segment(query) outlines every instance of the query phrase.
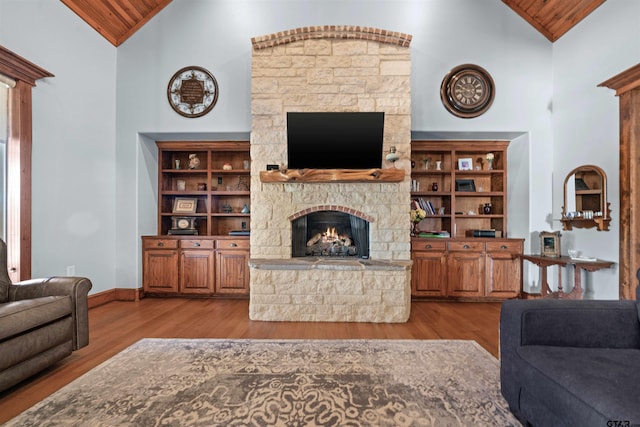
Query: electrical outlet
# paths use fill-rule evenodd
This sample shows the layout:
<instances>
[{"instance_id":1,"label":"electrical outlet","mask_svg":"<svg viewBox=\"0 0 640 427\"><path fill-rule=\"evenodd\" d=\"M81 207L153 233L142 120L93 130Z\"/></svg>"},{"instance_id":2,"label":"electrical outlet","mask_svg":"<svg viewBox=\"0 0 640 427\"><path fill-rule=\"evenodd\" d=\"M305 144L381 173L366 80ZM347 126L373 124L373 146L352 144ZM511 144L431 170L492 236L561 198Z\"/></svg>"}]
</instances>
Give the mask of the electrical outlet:
<instances>
[{"instance_id":1,"label":"electrical outlet","mask_svg":"<svg viewBox=\"0 0 640 427\"><path fill-rule=\"evenodd\" d=\"M75 276L76 272L76 268L75 265L70 265L66 267L66 275L69 276Z\"/></svg>"}]
</instances>

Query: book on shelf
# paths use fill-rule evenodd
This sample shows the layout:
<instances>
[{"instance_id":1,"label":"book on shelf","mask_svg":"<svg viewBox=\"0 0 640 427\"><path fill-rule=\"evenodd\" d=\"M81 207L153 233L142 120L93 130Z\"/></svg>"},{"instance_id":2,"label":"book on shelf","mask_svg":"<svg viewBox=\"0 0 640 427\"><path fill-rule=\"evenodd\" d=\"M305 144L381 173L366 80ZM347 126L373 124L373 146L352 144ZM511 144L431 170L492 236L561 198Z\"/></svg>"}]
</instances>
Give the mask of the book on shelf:
<instances>
[{"instance_id":1,"label":"book on shelf","mask_svg":"<svg viewBox=\"0 0 640 427\"><path fill-rule=\"evenodd\" d=\"M414 209L419 208L423 210L424 210L427 215L436 215L437 213L436 209L431 202L420 197L412 200L412 208Z\"/></svg>"},{"instance_id":2,"label":"book on shelf","mask_svg":"<svg viewBox=\"0 0 640 427\"><path fill-rule=\"evenodd\" d=\"M477 229L473 230L467 230L465 234L466 234L466 237L482 237L497 238L501 238L502 236L502 232L501 230L489 229Z\"/></svg>"},{"instance_id":3,"label":"book on shelf","mask_svg":"<svg viewBox=\"0 0 640 427\"><path fill-rule=\"evenodd\" d=\"M448 231L444 230L440 230L438 231L422 231L418 233L418 237L425 238L450 238L450 234Z\"/></svg>"}]
</instances>

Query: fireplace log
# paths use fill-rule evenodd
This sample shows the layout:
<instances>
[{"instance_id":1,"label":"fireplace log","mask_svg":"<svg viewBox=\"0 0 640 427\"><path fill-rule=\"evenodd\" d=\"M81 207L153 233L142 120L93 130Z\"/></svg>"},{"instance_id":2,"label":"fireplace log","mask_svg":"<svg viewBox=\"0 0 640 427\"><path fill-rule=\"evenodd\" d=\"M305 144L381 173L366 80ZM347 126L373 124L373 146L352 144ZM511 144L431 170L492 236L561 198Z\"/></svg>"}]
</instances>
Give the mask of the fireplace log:
<instances>
[{"instance_id":1,"label":"fireplace log","mask_svg":"<svg viewBox=\"0 0 640 427\"><path fill-rule=\"evenodd\" d=\"M322 234L320 233L316 233L312 238L307 241L307 245L308 247L312 246L321 240L322 236Z\"/></svg>"},{"instance_id":2,"label":"fireplace log","mask_svg":"<svg viewBox=\"0 0 640 427\"><path fill-rule=\"evenodd\" d=\"M307 182L311 183L334 182L400 182L404 180L405 172L403 169L377 169L289 169L265 171L260 171L260 176L261 182L269 183L288 182Z\"/></svg>"}]
</instances>

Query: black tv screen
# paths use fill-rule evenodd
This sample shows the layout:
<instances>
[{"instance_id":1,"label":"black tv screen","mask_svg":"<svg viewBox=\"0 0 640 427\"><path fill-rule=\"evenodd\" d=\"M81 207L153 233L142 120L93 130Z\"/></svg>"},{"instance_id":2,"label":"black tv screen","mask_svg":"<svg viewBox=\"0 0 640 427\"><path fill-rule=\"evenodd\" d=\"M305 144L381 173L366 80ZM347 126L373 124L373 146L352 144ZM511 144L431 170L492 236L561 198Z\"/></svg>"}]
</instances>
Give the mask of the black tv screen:
<instances>
[{"instance_id":1,"label":"black tv screen","mask_svg":"<svg viewBox=\"0 0 640 427\"><path fill-rule=\"evenodd\" d=\"M287 117L287 131L288 169L360 169L381 168L384 124L384 112L288 112Z\"/></svg>"}]
</instances>

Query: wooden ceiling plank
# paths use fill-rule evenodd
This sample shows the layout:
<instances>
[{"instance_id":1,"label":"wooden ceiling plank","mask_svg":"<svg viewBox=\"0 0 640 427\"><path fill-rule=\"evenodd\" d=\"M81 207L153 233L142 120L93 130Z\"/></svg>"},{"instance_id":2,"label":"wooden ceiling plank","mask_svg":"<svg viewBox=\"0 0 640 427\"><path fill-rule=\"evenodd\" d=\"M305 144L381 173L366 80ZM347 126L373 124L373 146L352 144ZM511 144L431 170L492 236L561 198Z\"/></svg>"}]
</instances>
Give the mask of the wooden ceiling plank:
<instances>
[{"instance_id":1,"label":"wooden ceiling plank","mask_svg":"<svg viewBox=\"0 0 640 427\"><path fill-rule=\"evenodd\" d=\"M530 4L523 2L522 3L526 8L521 8L521 4L517 3L513 0L501 0L506 4L515 12L536 29L548 39L553 42L552 38L552 34L543 26L537 21L534 18L529 11L534 10L538 10L540 0L535 0Z\"/></svg>"},{"instance_id":2,"label":"wooden ceiling plank","mask_svg":"<svg viewBox=\"0 0 640 427\"><path fill-rule=\"evenodd\" d=\"M606 0L577 0L573 2L563 2L556 0L557 5L557 9L551 13L543 24L554 34L556 39L563 35L580 22L594 10L602 4Z\"/></svg>"},{"instance_id":3,"label":"wooden ceiling plank","mask_svg":"<svg viewBox=\"0 0 640 427\"><path fill-rule=\"evenodd\" d=\"M96 2L87 2L83 0L60 0L64 4L111 43L115 45L116 38L113 34L113 32L107 28L112 26L111 22L103 17L106 13L106 11L103 7L103 5ZM101 10L97 10L94 6L99 6ZM103 25L107 22L107 26Z\"/></svg>"},{"instance_id":4,"label":"wooden ceiling plank","mask_svg":"<svg viewBox=\"0 0 640 427\"><path fill-rule=\"evenodd\" d=\"M563 35L594 10L607 0L504 0L502 1L549 39L553 42Z\"/></svg>"},{"instance_id":5,"label":"wooden ceiling plank","mask_svg":"<svg viewBox=\"0 0 640 427\"><path fill-rule=\"evenodd\" d=\"M145 16L126 32L122 33L119 37L115 46L118 46L128 39L128 38L143 26L170 3L173 0L157 0L155 8L149 11Z\"/></svg>"}]
</instances>

